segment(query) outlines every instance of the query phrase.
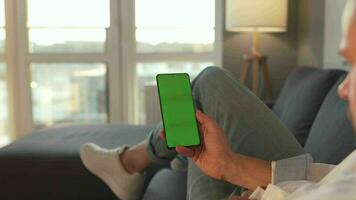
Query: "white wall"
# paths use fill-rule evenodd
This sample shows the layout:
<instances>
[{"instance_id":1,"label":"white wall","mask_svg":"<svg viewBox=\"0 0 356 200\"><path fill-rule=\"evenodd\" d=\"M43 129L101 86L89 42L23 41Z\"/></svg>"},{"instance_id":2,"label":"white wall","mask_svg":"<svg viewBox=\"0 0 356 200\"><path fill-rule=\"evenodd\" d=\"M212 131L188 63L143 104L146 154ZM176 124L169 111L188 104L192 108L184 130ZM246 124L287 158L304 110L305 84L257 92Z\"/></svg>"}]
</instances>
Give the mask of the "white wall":
<instances>
[{"instance_id":1,"label":"white wall","mask_svg":"<svg viewBox=\"0 0 356 200\"><path fill-rule=\"evenodd\" d=\"M331 68L348 69L343 64L344 59L339 55L339 46L341 39L341 18L343 10L346 0L325 0L326 5L325 6L325 15L324 38L324 58L323 60L324 64L324 68Z\"/></svg>"},{"instance_id":2,"label":"white wall","mask_svg":"<svg viewBox=\"0 0 356 200\"><path fill-rule=\"evenodd\" d=\"M298 18L298 37L299 41L298 46L298 66L309 66L321 68L323 67L323 61L324 39L324 17L325 15L324 10L325 4L325 0L299 0Z\"/></svg>"}]
</instances>

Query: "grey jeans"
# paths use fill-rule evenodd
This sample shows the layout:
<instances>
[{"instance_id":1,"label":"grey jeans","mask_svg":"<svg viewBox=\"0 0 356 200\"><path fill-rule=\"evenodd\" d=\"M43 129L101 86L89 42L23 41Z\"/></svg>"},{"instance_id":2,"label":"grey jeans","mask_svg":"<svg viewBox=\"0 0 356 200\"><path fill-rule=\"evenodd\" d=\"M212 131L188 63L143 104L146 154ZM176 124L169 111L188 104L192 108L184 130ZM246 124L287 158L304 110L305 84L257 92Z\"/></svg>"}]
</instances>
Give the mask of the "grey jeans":
<instances>
[{"instance_id":1,"label":"grey jeans","mask_svg":"<svg viewBox=\"0 0 356 200\"><path fill-rule=\"evenodd\" d=\"M241 154L266 160L273 161L296 156L304 153L303 149L291 133L265 104L245 87L232 77L230 73L220 68L214 67L208 67L193 81L192 86L193 95L197 108L214 119L224 131L229 141L231 148L236 152ZM237 187L225 182L213 179L205 175L188 159L188 178L187 199L198 200L210 200L226 199ZM151 133L149 137L148 153L151 161L157 164L167 164L178 154L173 150L168 150L165 141L159 138L159 133L162 129L161 122Z\"/></svg>"}]
</instances>

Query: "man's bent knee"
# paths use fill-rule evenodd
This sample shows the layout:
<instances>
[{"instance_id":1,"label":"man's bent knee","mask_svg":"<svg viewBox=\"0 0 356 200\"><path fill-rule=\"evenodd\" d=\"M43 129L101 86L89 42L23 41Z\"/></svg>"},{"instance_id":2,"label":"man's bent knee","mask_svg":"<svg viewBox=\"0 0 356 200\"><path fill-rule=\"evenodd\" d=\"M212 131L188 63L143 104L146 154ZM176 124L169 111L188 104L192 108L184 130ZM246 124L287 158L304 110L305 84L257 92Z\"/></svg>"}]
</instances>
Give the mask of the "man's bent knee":
<instances>
[{"instance_id":1,"label":"man's bent knee","mask_svg":"<svg viewBox=\"0 0 356 200\"><path fill-rule=\"evenodd\" d=\"M206 88L212 89L213 88L219 88L219 85L224 85L224 83L231 81L231 80L235 82L235 84L240 85L240 81L232 76L232 74L224 69L219 67L208 67L203 70L193 82L193 90L201 88L201 87Z\"/></svg>"},{"instance_id":2,"label":"man's bent knee","mask_svg":"<svg viewBox=\"0 0 356 200\"><path fill-rule=\"evenodd\" d=\"M222 75L226 75L224 70L222 68L214 66L210 66L210 67L205 68L199 75L197 78L198 80L203 79L213 79Z\"/></svg>"}]
</instances>

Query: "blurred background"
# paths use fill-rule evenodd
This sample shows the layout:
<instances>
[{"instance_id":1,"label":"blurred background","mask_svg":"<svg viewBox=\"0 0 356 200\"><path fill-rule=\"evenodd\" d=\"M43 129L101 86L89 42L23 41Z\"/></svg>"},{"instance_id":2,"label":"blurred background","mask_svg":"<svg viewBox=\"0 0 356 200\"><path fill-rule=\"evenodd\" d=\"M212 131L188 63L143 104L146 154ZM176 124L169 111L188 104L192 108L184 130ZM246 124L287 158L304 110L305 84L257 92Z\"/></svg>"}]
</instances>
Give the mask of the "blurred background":
<instances>
[{"instance_id":1,"label":"blurred background","mask_svg":"<svg viewBox=\"0 0 356 200\"><path fill-rule=\"evenodd\" d=\"M226 68L238 77L241 70L242 55L251 51L251 33L233 33L225 30L225 0L0 0L0 147L35 130L55 126L83 123L105 123L152 124L160 120L159 105L155 83L155 77L157 73L188 72L192 79L205 68L213 65ZM269 62L273 89L273 97L277 96L289 72L298 66L311 66L321 68L344 68L342 58L338 56L338 48L340 37L340 18L345 0L289 0L288 11L288 26L286 32L273 34L261 34L260 52L270 56Z\"/></svg>"},{"instance_id":2,"label":"blurred background","mask_svg":"<svg viewBox=\"0 0 356 200\"><path fill-rule=\"evenodd\" d=\"M58 125L78 123L104 123L111 122L137 124L157 123L160 117L155 81L156 73L188 72L192 79L207 66L221 65L221 37L222 28L216 29L216 4L215 0L142 0L129 1L105 0L0 0L0 141L0 145L7 144L11 139L19 137L33 130Z\"/></svg>"}]
</instances>

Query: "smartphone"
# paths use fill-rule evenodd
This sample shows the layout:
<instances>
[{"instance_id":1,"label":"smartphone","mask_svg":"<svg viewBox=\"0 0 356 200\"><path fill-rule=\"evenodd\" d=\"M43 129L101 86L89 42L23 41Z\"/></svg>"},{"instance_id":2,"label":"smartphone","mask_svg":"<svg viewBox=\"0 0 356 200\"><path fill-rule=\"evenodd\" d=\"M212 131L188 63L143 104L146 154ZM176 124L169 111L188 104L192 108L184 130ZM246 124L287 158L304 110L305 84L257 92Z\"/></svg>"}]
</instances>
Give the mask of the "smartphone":
<instances>
[{"instance_id":1,"label":"smartphone","mask_svg":"<svg viewBox=\"0 0 356 200\"><path fill-rule=\"evenodd\" d=\"M158 74L156 77L160 102L161 112L163 122L163 126L165 131L166 140L168 148L172 149L178 146L183 146L188 147L199 146L201 142L198 126L195 113L195 107L193 99L189 75L185 73L177 73L173 74Z\"/></svg>"}]
</instances>

